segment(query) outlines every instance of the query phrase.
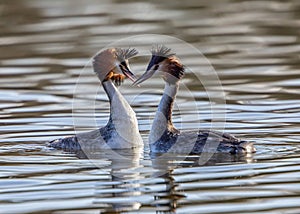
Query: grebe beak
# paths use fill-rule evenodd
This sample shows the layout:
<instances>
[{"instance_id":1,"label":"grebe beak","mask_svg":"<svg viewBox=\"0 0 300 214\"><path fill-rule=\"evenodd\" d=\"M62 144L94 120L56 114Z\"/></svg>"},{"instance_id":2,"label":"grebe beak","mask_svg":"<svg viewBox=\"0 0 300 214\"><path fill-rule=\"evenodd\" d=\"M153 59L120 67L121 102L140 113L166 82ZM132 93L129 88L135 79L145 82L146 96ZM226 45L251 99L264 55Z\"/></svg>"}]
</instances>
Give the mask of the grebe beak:
<instances>
[{"instance_id":1,"label":"grebe beak","mask_svg":"<svg viewBox=\"0 0 300 214\"><path fill-rule=\"evenodd\" d=\"M152 69L148 70L140 77L133 83L133 85L137 85L152 77L153 75L156 71L155 69Z\"/></svg>"},{"instance_id":2,"label":"grebe beak","mask_svg":"<svg viewBox=\"0 0 300 214\"><path fill-rule=\"evenodd\" d=\"M137 77L131 72L126 63L121 63L120 66L120 68L124 75L132 81L135 82L137 79Z\"/></svg>"}]
</instances>

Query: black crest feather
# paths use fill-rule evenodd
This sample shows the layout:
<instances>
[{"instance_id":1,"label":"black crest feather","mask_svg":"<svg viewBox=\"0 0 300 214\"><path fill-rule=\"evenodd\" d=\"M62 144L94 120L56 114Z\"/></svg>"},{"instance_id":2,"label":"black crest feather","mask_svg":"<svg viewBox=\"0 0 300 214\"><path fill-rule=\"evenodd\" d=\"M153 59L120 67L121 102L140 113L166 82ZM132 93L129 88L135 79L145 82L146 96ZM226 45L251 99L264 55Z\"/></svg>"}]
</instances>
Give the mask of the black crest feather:
<instances>
[{"instance_id":1,"label":"black crest feather","mask_svg":"<svg viewBox=\"0 0 300 214\"><path fill-rule=\"evenodd\" d=\"M115 52L117 59L121 62L122 62L132 57L137 55L138 53L138 51L136 49L132 48L125 49L121 48L116 48L115 51L116 49L116 54Z\"/></svg>"},{"instance_id":2,"label":"black crest feather","mask_svg":"<svg viewBox=\"0 0 300 214\"><path fill-rule=\"evenodd\" d=\"M147 70L151 69L153 65L156 65L160 63L167 58L172 56L176 54L175 53L171 53L171 49L166 47L167 46L161 45L156 45L154 46L153 46L151 51L152 55L152 57L149 64L147 68Z\"/></svg>"},{"instance_id":3,"label":"black crest feather","mask_svg":"<svg viewBox=\"0 0 300 214\"><path fill-rule=\"evenodd\" d=\"M170 48L165 47L167 46L161 45L154 45L151 50L152 55L163 57L167 58L168 57L175 55L175 53L172 53Z\"/></svg>"}]
</instances>

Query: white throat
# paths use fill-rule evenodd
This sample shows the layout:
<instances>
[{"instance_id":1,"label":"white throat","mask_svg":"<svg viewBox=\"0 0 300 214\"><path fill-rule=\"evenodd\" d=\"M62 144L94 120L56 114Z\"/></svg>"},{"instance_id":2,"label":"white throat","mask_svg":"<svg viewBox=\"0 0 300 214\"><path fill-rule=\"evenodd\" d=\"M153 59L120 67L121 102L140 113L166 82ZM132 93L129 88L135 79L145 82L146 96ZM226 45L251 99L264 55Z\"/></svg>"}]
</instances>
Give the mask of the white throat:
<instances>
[{"instance_id":1,"label":"white throat","mask_svg":"<svg viewBox=\"0 0 300 214\"><path fill-rule=\"evenodd\" d=\"M111 80L109 80L102 83L109 98L110 102L110 116L111 120L115 127L118 136L125 141L115 139L114 142L109 142L110 146L120 148L124 147L126 145L110 145L113 144L122 144L127 143L136 146L142 146L143 142L139 132L137 118L136 120L136 115L134 111L116 87Z\"/></svg>"},{"instance_id":2,"label":"white throat","mask_svg":"<svg viewBox=\"0 0 300 214\"><path fill-rule=\"evenodd\" d=\"M178 89L178 83L174 84L172 84L166 83L165 85L164 92L159 104L151 129L149 137L149 143L153 143L160 139L162 135L169 127L172 123L171 116L172 118L172 113L173 103L175 99Z\"/></svg>"}]
</instances>

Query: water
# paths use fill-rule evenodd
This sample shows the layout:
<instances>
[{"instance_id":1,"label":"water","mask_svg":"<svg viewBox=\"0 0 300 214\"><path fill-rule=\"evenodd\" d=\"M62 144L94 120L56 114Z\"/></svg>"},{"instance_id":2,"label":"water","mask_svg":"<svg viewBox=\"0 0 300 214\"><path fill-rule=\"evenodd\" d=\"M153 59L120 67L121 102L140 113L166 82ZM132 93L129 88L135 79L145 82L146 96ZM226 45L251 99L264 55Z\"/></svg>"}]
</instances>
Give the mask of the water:
<instances>
[{"instance_id":1,"label":"water","mask_svg":"<svg viewBox=\"0 0 300 214\"><path fill-rule=\"evenodd\" d=\"M299 1L187 1L169 2L147 1L143 2L101 1L4 1L0 3L1 30L0 41L0 118L0 163L0 213L90 213L135 212L220 213L300 213L300 167L299 126L300 46L299 42L300 8ZM98 125L104 125L108 117L108 103L97 79L89 69L82 73L82 69L92 55L109 43L128 36L148 33L165 34L177 37L197 47L211 62L221 80L226 97L226 131L255 142L258 152L248 156L214 156L203 165L199 160L199 156L190 156L184 160L179 156L173 156L163 159L150 158L148 147L137 151L118 151L122 156L100 153L94 161L87 160L83 154L73 154L46 148L45 142L58 137L74 134L72 108L73 100L96 102L95 112ZM192 74L187 73L177 100L174 115L174 123L181 128L198 128L198 116L188 102L193 98L197 104L202 127L208 127L211 119L210 104L204 87L195 81ZM148 81L138 90L143 92L141 96L137 96L137 91L127 80L120 90L132 104L138 117L143 138L147 140L150 124L163 88L163 83L158 76ZM132 70L140 75L145 68L148 58L132 59ZM203 72L195 55L182 52L190 67ZM79 77L84 90L78 92L75 87ZM82 108L78 117L85 119L88 113ZM79 128L90 129L93 125L83 122ZM150 48L151 41L144 45L138 48ZM188 86L189 91L183 87Z\"/></svg>"}]
</instances>

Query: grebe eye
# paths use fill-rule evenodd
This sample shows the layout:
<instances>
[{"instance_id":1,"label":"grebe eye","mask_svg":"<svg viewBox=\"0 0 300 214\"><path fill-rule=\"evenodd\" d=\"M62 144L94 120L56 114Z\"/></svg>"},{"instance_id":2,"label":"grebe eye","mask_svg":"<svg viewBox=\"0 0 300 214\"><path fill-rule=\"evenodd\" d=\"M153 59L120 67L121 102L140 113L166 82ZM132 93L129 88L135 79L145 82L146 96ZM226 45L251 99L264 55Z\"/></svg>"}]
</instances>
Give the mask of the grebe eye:
<instances>
[{"instance_id":1,"label":"grebe eye","mask_svg":"<svg viewBox=\"0 0 300 214\"><path fill-rule=\"evenodd\" d=\"M155 65L154 70L157 70L159 67L159 65Z\"/></svg>"}]
</instances>

